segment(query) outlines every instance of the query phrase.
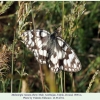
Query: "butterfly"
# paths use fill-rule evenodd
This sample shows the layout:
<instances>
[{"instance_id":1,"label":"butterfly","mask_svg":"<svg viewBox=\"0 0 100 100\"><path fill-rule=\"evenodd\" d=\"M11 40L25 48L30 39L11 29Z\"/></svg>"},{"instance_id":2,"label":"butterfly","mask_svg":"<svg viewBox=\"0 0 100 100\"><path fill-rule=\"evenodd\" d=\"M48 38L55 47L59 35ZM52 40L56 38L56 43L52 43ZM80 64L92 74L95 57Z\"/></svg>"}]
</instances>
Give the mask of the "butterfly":
<instances>
[{"instance_id":1,"label":"butterfly","mask_svg":"<svg viewBox=\"0 0 100 100\"><path fill-rule=\"evenodd\" d=\"M80 71L82 67L80 62L77 56L74 51L67 43L67 42L63 41L65 40L63 39L59 36L58 37L59 30L58 30L51 34L47 31L43 29L37 29L35 30L30 30L26 31L21 34L22 38L22 41L31 52L33 52L36 59L40 64L47 64L47 65L51 70L52 71L56 73L60 71L61 70L67 71L70 72L76 72Z\"/></svg>"}]
</instances>

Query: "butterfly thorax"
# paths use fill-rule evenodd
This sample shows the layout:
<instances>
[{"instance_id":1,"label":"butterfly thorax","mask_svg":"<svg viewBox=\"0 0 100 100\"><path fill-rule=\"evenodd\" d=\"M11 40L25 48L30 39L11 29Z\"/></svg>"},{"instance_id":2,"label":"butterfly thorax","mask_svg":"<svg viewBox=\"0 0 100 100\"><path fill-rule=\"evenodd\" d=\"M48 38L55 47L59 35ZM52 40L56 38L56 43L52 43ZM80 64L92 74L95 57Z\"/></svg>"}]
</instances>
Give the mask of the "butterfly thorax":
<instances>
[{"instance_id":1,"label":"butterfly thorax","mask_svg":"<svg viewBox=\"0 0 100 100\"><path fill-rule=\"evenodd\" d=\"M54 33L52 34L51 34L48 40L47 45L48 57L50 57L53 53L54 55L54 48L57 48L59 51L59 47L56 36L57 34L58 33Z\"/></svg>"}]
</instances>

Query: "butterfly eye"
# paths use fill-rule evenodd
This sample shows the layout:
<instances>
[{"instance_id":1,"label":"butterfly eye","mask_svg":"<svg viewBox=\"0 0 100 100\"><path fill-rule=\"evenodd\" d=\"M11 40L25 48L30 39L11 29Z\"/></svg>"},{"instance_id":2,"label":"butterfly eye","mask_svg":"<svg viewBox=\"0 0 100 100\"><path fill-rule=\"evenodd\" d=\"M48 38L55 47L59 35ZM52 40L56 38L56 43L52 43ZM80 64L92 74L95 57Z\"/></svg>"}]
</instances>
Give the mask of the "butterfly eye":
<instances>
[{"instance_id":1,"label":"butterfly eye","mask_svg":"<svg viewBox=\"0 0 100 100\"><path fill-rule=\"evenodd\" d=\"M51 37L51 35L48 31L44 30L40 30L38 29L36 30L35 31L35 32L32 30L27 31L22 34L23 43L27 46L27 48L33 52L36 59L40 64L47 64L47 65L51 70L52 71L56 73L60 70L62 70L70 72L76 72L81 70L81 64L78 58L72 48L60 37L56 36L52 37L53 35L53 33ZM61 28L60 28L56 31L60 32L61 30Z\"/></svg>"}]
</instances>

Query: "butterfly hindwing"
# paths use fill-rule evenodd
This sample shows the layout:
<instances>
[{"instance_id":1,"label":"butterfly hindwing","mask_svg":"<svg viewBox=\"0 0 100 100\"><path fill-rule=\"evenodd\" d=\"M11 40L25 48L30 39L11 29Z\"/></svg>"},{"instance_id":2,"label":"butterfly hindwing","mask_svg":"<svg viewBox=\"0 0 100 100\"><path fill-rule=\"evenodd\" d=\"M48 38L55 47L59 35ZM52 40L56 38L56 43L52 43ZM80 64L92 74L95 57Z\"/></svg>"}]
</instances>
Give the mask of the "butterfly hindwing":
<instances>
[{"instance_id":1,"label":"butterfly hindwing","mask_svg":"<svg viewBox=\"0 0 100 100\"><path fill-rule=\"evenodd\" d=\"M63 69L66 71L72 72L76 72L80 70L81 68L81 64L73 49L62 39L59 37L58 40L60 42L58 42L61 48L63 56L63 60L62 58L63 62ZM64 52L66 53L63 53Z\"/></svg>"}]
</instances>

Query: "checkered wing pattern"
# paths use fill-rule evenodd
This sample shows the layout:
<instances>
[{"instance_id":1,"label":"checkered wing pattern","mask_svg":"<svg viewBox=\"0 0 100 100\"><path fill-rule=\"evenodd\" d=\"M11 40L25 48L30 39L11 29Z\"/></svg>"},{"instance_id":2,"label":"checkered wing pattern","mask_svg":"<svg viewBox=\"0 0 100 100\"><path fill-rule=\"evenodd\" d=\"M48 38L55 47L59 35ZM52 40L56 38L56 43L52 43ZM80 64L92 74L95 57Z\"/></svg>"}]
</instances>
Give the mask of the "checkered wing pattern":
<instances>
[{"instance_id":1,"label":"checkered wing pattern","mask_svg":"<svg viewBox=\"0 0 100 100\"><path fill-rule=\"evenodd\" d=\"M50 34L49 32L45 30L38 29L34 31L32 30L26 31L23 33L22 34L22 38L23 42L27 47L29 49L33 52L35 57L40 64L47 64L47 65L52 71L56 73L61 70L67 71L70 72L76 72L81 70L81 64L78 58L72 48L60 37L56 35L57 33Z\"/></svg>"}]
</instances>

